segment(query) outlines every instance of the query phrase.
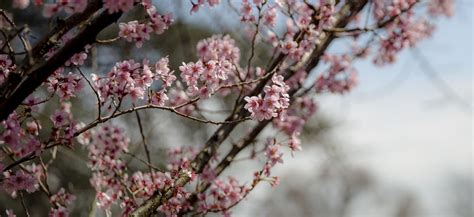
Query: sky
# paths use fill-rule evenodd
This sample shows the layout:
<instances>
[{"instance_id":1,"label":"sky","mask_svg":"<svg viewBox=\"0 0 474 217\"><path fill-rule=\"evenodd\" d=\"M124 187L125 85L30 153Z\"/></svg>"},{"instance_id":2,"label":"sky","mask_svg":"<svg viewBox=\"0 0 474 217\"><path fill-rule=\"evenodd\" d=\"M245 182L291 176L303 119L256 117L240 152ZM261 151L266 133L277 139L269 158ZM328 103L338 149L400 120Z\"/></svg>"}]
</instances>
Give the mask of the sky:
<instances>
[{"instance_id":1,"label":"sky","mask_svg":"<svg viewBox=\"0 0 474 217\"><path fill-rule=\"evenodd\" d=\"M351 94L344 96L325 96L320 102L322 112L332 116L343 123L338 133L341 137L347 155L351 157L353 163L368 168L382 181L405 187L417 193L424 207L427 216L453 216L453 211L446 207L446 201L440 200L447 192L446 186L450 176L457 175L473 177L473 166L472 162L473 146L472 140L473 130L472 108L473 92L473 2L463 1L456 4L456 15L449 19L439 22L433 37L420 43L415 51L402 52L396 65L380 68L365 63L355 64L360 74L360 84ZM420 65L420 53L430 66Z\"/></svg>"}]
</instances>

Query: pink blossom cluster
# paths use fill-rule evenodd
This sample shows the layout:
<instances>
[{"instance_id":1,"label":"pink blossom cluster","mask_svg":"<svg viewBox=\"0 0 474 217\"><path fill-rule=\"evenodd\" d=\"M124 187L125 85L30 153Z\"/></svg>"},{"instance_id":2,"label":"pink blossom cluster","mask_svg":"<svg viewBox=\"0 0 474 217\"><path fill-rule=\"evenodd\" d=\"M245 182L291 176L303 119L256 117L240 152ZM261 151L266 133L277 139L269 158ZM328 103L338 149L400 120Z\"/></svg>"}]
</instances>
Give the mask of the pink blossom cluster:
<instances>
[{"instance_id":1,"label":"pink blossom cluster","mask_svg":"<svg viewBox=\"0 0 474 217\"><path fill-rule=\"evenodd\" d=\"M335 8L334 1L320 0L319 12L318 16L320 17L320 21L319 21L317 29L320 30L324 29L322 28L327 28L331 27L334 23L335 17L334 18Z\"/></svg>"},{"instance_id":2,"label":"pink blossom cluster","mask_svg":"<svg viewBox=\"0 0 474 217\"><path fill-rule=\"evenodd\" d=\"M254 14L253 13L253 7L249 1L247 0L242 0L242 5L240 11L240 18L241 22L245 23L249 23L251 24L256 22L256 18Z\"/></svg>"},{"instance_id":3,"label":"pink blossom cluster","mask_svg":"<svg viewBox=\"0 0 474 217\"><path fill-rule=\"evenodd\" d=\"M190 197L190 193L185 190L185 188L181 187L177 187L173 197L169 199L166 203L163 204L157 209L168 217L178 217L180 212L192 209L191 205L186 200Z\"/></svg>"},{"instance_id":4,"label":"pink blossom cluster","mask_svg":"<svg viewBox=\"0 0 474 217\"><path fill-rule=\"evenodd\" d=\"M0 145L4 145L8 147L12 151L15 156L20 157L25 156L29 154L33 154L37 155L41 152L42 146L37 136L38 134L38 130L40 127L38 123L33 121L25 123L21 120L19 118L15 112L9 115L7 120L3 121L1 124L4 129L0 136ZM25 130L25 126L22 126L23 122L29 130Z\"/></svg>"},{"instance_id":5,"label":"pink blossom cluster","mask_svg":"<svg viewBox=\"0 0 474 217\"><path fill-rule=\"evenodd\" d=\"M6 209L5 212L7 216L8 217L18 217L14 214L13 210L9 209Z\"/></svg>"},{"instance_id":6,"label":"pink blossom cluster","mask_svg":"<svg viewBox=\"0 0 474 217\"><path fill-rule=\"evenodd\" d=\"M316 3L312 4L313 8L310 8L308 4L304 2L300 1L288 0L277 0L276 3L281 10L291 14L294 19L289 19L286 24L289 34L296 32L297 28L303 29L307 28L312 25L317 25L313 27L313 28L319 31L324 28L328 28L333 24L334 20L335 5L332 1L322 0L316 1ZM318 16L318 22L316 23L312 22L314 16Z\"/></svg>"},{"instance_id":7,"label":"pink blossom cluster","mask_svg":"<svg viewBox=\"0 0 474 217\"><path fill-rule=\"evenodd\" d=\"M190 159L197 153L191 148L187 148L183 149L179 148L169 150L170 161L169 168L171 172L155 172L157 171L145 172L138 171L130 176L126 173L126 167L125 163L121 158L122 153L128 150L129 139L123 133L123 129L109 125L101 127L93 132L90 142L85 144L89 150L89 157L90 161L89 165L94 173L91 179L91 184L97 191L96 195L98 207L106 210L110 210L112 204L118 203L122 209L122 216L127 216L134 210L136 206L142 203L151 196L158 190L168 186L172 186L176 178L179 177L179 170L185 170L189 168ZM158 208L168 216L174 216L182 210L186 210L190 208L186 201L190 194L183 188L178 188L175 196ZM129 194L133 191L133 196Z\"/></svg>"},{"instance_id":8,"label":"pink blossom cluster","mask_svg":"<svg viewBox=\"0 0 474 217\"><path fill-rule=\"evenodd\" d=\"M377 1L373 1L373 14L375 19L378 20L383 20L387 18L399 15L402 11L407 9L411 6L417 2L417 0L375 0Z\"/></svg>"},{"instance_id":9,"label":"pink blossom cluster","mask_svg":"<svg viewBox=\"0 0 474 217\"><path fill-rule=\"evenodd\" d=\"M29 193L34 193L32 192L38 191L37 190L39 186L37 180L34 175L26 173L26 172L20 170L15 172L14 174L8 171L7 171L3 173L4 179L1 186L5 191L13 197L16 197L18 191L24 190Z\"/></svg>"},{"instance_id":10,"label":"pink blossom cluster","mask_svg":"<svg viewBox=\"0 0 474 217\"><path fill-rule=\"evenodd\" d=\"M374 2L374 9L373 13L376 20L384 21L393 17L397 17L397 19L385 27L386 35L382 37L377 54L375 56L374 63L378 65L382 65L395 62L398 53L405 48L412 47L419 41L431 35L435 27L429 23L427 19L423 18L416 18L414 12L411 10L402 14L402 12L407 10L419 1L415 0L408 0L392 1L378 0ZM439 10L440 13L447 13L448 8L442 9L451 5L446 1L441 2L431 2L428 4L437 4L436 7L429 7L427 8L434 8L428 10ZM445 5L440 5L436 3L445 3Z\"/></svg>"},{"instance_id":11,"label":"pink blossom cluster","mask_svg":"<svg viewBox=\"0 0 474 217\"><path fill-rule=\"evenodd\" d=\"M256 186L261 181L268 181L272 187L279 184L279 177L270 177L270 170L277 163L281 163L283 154L278 151L279 146L270 145L266 149L267 160L263 169L259 171L254 172L254 177L249 186L239 184L238 180L230 175L225 179L217 179L213 171L206 168L200 176L200 181L207 182L204 180L209 180L210 186L209 190L202 193L197 194L198 202L195 212L199 214L206 214L211 212L216 213L220 213L224 216L230 217L231 215L230 209L243 200ZM269 139L268 143L275 140ZM202 177L204 176L209 176L206 178Z\"/></svg>"},{"instance_id":12,"label":"pink blossom cluster","mask_svg":"<svg viewBox=\"0 0 474 217\"><path fill-rule=\"evenodd\" d=\"M9 56L4 54L0 54L0 84L1 86L6 79L10 72L14 71L16 67L13 63ZM0 45L3 45L1 42Z\"/></svg>"},{"instance_id":13,"label":"pink blossom cluster","mask_svg":"<svg viewBox=\"0 0 474 217\"><path fill-rule=\"evenodd\" d=\"M83 65L88 56L89 49L92 47L89 45L87 45L82 52L74 54L67 62L66 60L65 66L71 66L71 65L75 66L79 66Z\"/></svg>"},{"instance_id":14,"label":"pink blossom cluster","mask_svg":"<svg viewBox=\"0 0 474 217\"><path fill-rule=\"evenodd\" d=\"M303 97L298 97L285 114L284 118L274 119L273 122L273 126L280 130L289 138L288 142L288 146L291 150L293 155L293 152L302 150L301 146L301 142L299 136L302 130L305 123L315 114L317 110L317 106L314 101L311 97L305 96Z\"/></svg>"},{"instance_id":15,"label":"pink blossom cluster","mask_svg":"<svg viewBox=\"0 0 474 217\"><path fill-rule=\"evenodd\" d=\"M138 98L143 99L145 95L145 88L150 86L153 81L153 73L149 70L142 70L141 67L142 67L140 63L137 63L133 60L125 60L121 62L117 62L110 72L108 72L106 77L100 77L95 74L91 74L94 87L99 94L101 103L105 103L107 101L111 99L121 99L129 95L132 99L136 100Z\"/></svg>"},{"instance_id":16,"label":"pink blossom cluster","mask_svg":"<svg viewBox=\"0 0 474 217\"><path fill-rule=\"evenodd\" d=\"M125 136L123 130L117 127L110 125L105 125L100 127L92 133L93 135L89 144L86 144L89 152L89 166L93 172L90 182L97 192L96 196L98 208L107 209L123 195L123 187L120 181L126 181L127 179L126 175L124 172L126 166L124 161L120 157L123 152L128 150L129 138Z\"/></svg>"},{"instance_id":17,"label":"pink blossom cluster","mask_svg":"<svg viewBox=\"0 0 474 217\"><path fill-rule=\"evenodd\" d=\"M317 111L317 106L313 99L309 96L304 96L300 97L297 97L294 101L291 107L287 110L286 115L283 120L279 119L275 119L274 122L275 126L283 131L286 135L291 135L296 132L301 132L304 122L308 121ZM301 119L301 121L292 121L293 117Z\"/></svg>"},{"instance_id":18,"label":"pink blossom cluster","mask_svg":"<svg viewBox=\"0 0 474 217\"><path fill-rule=\"evenodd\" d=\"M263 13L263 18L262 16L263 22L263 24L271 28L273 28L276 26L277 18L277 8L274 6L266 9Z\"/></svg>"},{"instance_id":19,"label":"pink blossom cluster","mask_svg":"<svg viewBox=\"0 0 474 217\"><path fill-rule=\"evenodd\" d=\"M200 182L201 181L203 183L211 183L216 179L217 175L215 171L211 168L210 169L210 165L207 165L203 170L201 174L200 173L198 177ZM217 156L214 158L217 159Z\"/></svg>"},{"instance_id":20,"label":"pink blossom cluster","mask_svg":"<svg viewBox=\"0 0 474 217\"><path fill-rule=\"evenodd\" d=\"M166 100L168 99L165 88L171 86L176 77L172 73L168 67L168 58L162 58L156 64L153 71L147 60L145 59L142 64L138 63L133 60L126 60L117 63L105 77L100 77L96 74L92 74L93 85L100 97L101 103L103 104L110 100L120 100L128 96L134 101L138 99L143 99L147 96L147 92L155 80L159 80L162 81L162 91L152 93L151 101L157 105L163 105Z\"/></svg>"},{"instance_id":21,"label":"pink blossom cluster","mask_svg":"<svg viewBox=\"0 0 474 217\"><path fill-rule=\"evenodd\" d=\"M272 85L268 85L264 87L264 98L260 95L256 96L248 96L244 98L247 103L245 104L244 108L250 112L252 119L260 121L267 120L277 117L281 117L281 116L289 105L289 96L287 92L289 90L289 86L285 84L283 76L279 75L274 75L272 78Z\"/></svg>"},{"instance_id":22,"label":"pink blossom cluster","mask_svg":"<svg viewBox=\"0 0 474 217\"><path fill-rule=\"evenodd\" d=\"M227 74L233 71L234 67L230 62L224 60L217 65L215 61L211 61L204 63L200 60L196 62L182 63L184 64L178 68L181 72L181 77L185 82L187 86L187 93L192 96L198 95L203 98L208 98L217 88L220 80L224 80L227 79Z\"/></svg>"},{"instance_id":23,"label":"pink blossom cluster","mask_svg":"<svg viewBox=\"0 0 474 217\"><path fill-rule=\"evenodd\" d=\"M159 91L152 91L151 98L151 103L154 105L161 106L165 105L165 104L169 99L166 93L167 93L167 89L171 87L173 83L177 78L176 77L170 69L169 66L169 59L167 58L162 58L156 62L155 67L155 78L156 80L160 80L162 83L162 89Z\"/></svg>"},{"instance_id":24,"label":"pink blossom cluster","mask_svg":"<svg viewBox=\"0 0 474 217\"><path fill-rule=\"evenodd\" d=\"M167 165L167 169L171 171L177 171L180 169L188 169L192 159L198 154L198 150L195 147L189 146L185 147L181 147L171 148L167 151L167 156L168 156L167 160L168 164Z\"/></svg>"},{"instance_id":25,"label":"pink blossom cluster","mask_svg":"<svg viewBox=\"0 0 474 217\"><path fill-rule=\"evenodd\" d=\"M217 35L200 41L197 45L197 52L200 59L196 62L182 63L184 64L178 68L181 72L181 77L187 86L187 93L192 96L199 96L205 98L209 97L222 84L230 82L230 77L235 77L236 63L237 65L240 57L240 49L235 45L235 41L228 36L221 36Z\"/></svg>"},{"instance_id":26,"label":"pink blossom cluster","mask_svg":"<svg viewBox=\"0 0 474 217\"><path fill-rule=\"evenodd\" d=\"M44 170L42 166L34 163L29 164L31 165L26 165L25 168L27 172L33 175L34 175L37 180L41 180L45 178L46 175Z\"/></svg>"},{"instance_id":27,"label":"pink blossom cluster","mask_svg":"<svg viewBox=\"0 0 474 217\"><path fill-rule=\"evenodd\" d=\"M89 166L94 170L99 171L118 171L123 170L125 166L124 162L120 158L121 153L128 150L129 139L124 133L123 129L110 125L105 125L94 131L91 143L87 146L89 150L89 156L90 162Z\"/></svg>"},{"instance_id":28,"label":"pink blossom cluster","mask_svg":"<svg viewBox=\"0 0 474 217\"><path fill-rule=\"evenodd\" d=\"M202 213L206 213L210 211L216 212L220 211L224 216L230 216L229 208L243 199L250 189L248 187L239 184L238 180L233 177L229 176L227 180L215 179L212 184L210 188L208 193L202 193L198 195L199 201L198 205L197 212Z\"/></svg>"},{"instance_id":29,"label":"pink blossom cluster","mask_svg":"<svg viewBox=\"0 0 474 217\"><path fill-rule=\"evenodd\" d=\"M213 7L219 4L220 4L220 0L197 0L197 2L194 2L194 0L190 0L192 5L191 11L190 11L191 13L198 12L199 8L203 6L207 3L210 7Z\"/></svg>"},{"instance_id":30,"label":"pink blossom cluster","mask_svg":"<svg viewBox=\"0 0 474 217\"><path fill-rule=\"evenodd\" d=\"M328 70L318 76L315 82L314 86L317 93L328 91L332 93L338 93L342 94L347 92L351 90L357 83L357 74L356 70L352 66L352 59L349 55L345 54L341 55L337 55L325 54L322 58L322 60L330 65Z\"/></svg>"},{"instance_id":31,"label":"pink blossom cluster","mask_svg":"<svg viewBox=\"0 0 474 217\"><path fill-rule=\"evenodd\" d=\"M298 42L293 39L295 37L294 32L290 32L285 36L284 40L279 41L279 43L271 43L274 44L279 45L280 52L287 55L292 61L298 61L302 58L305 53L311 52L314 48L319 42L320 30L316 29L316 26L311 24L312 25L307 26L305 33L302 39ZM270 39L273 40L275 39Z\"/></svg>"},{"instance_id":32,"label":"pink blossom cluster","mask_svg":"<svg viewBox=\"0 0 474 217\"><path fill-rule=\"evenodd\" d=\"M317 26L313 24L308 22L304 22L302 18L296 26L292 20L287 21L287 31L285 35L284 39L277 42L277 38L272 34L268 35L267 41L271 42L273 46L278 46L280 51L280 52L289 56L290 60L297 61L301 60L304 54L312 51L319 42L319 38L324 26L329 24L324 24L323 19ZM300 41L298 42L294 40L296 33L298 29L303 29L304 34ZM311 20L312 15L312 11L302 10L306 13L299 17L305 17ZM326 22L331 22L332 14L328 16Z\"/></svg>"},{"instance_id":33,"label":"pink blossom cluster","mask_svg":"<svg viewBox=\"0 0 474 217\"><path fill-rule=\"evenodd\" d=\"M430 36L435 28L428 21L423 18L415 20L414 15L406 12L405 16L400 16L397 22L391 25L388 25L386 29L387 35L386 37L380 40L380 46L377 54L373 62L378 65L382 65L395 62L398 53L405 48L413 47L416 43L425 38Z\"/></svg>"},{"instance_id":34,"label":"pink blossom cluster","mask_svg":"<svg viewBox=\"0 0 474 217\"><path fill-rule=\"evenodd\" d=\"M236 45L235 41L228 35L213 35L212 37L203 39L198 42L196 48L197 46L197 54L201 61L206 62L213 61L211 60L218 61L222 59L229 61L233 64L238 64L240 57L240 49Z\"/></svg>"},{"instance_id":35,"label":"pink blossom cluster","mask_svg":"<svg viewBox=\"0 0 474 217\"><path fill-rule=\"evenodd\" d=\"M278 163L283 163L283 154L280 150L281 146L281 144L276 142L275 139L268 138L265 151L265 155L267 158L267 160L263 171L266 176L270 176L271 172L271 168L272 168Z\"/></svg>"},{"instance_id":36,"label":"pink blossom cluster","mask_svg":"<svg viewBox=\"0 0 474 217\"><path fill-rule=\"evenodd\" d=\"M278 12L276 4L268 4L267 5L268 1L258 0L253 0L251 1L247 0L243 0L241 4L240 11L240 21L244 23L253 24L257 24L257 17L261 20L263 24L270 28L274 28L276 24L277 18L277 14ZM256 14L255 11L261 12L260 14Z\"/></svg>"},{"instance_id":37,"label":"pink blossom cluster","mask_svg":"<svg viewBox=\"0 0 474 217\"><path fill-rule=\"evenodd\" d=\"M192 182L197 176L191 171L190 164L191 160L195 157L198 151L195 147L187 146L189 147L178 147L169 149L167 152L168 159L167 172L158 172L154 171L148 172L144 172L138 171L134 173L128 181L125 181L127 188L134 192L135 201L131 201L125 197L119 198L122 200L121 204L123 215L124 217L135 208L137 204L140 204L154 194L158 190L162 189L165 187L173 186L175 181L180 175L180 171L185 173L188 172ZM191 193L185 188L181 187L177 187L172 198L158 208L158 210L168 216L177 216L181 212L191 210L192 208L188 201Z\"/></svg>"},{"instance_id":38,"label":"pink blossom cluster","mask_svg":"<svg viewBox=\"0 0 474 217\"><path fill-rule=\"evenodd\" d=\"M454 12L454 0L432 0L428 2L428 13L432 16L440 16L440 15L449 17L453 16Z\"/></svg>"},{"instance_id":39,"label":"pink blossom cluster","mask_svg":"<svg viewBox=\"0 0 474 217\"><path fill-rule=\"evenodd\" d=\"M52 93L56 93L59 96L60 100L67 100L71 98L71 97L75 97L75 94L83 89L84 85L83 81L81 76L70 72L67 74L63 74L64 67L63 69L62 67L57 70L50 76L46 82L47 90Z\"/></svg>"},{"instance_id":40,"label":"pink blossom cluster","mask_svg":"<svg viewBox=\"0 0 474 217\"><path fill-rule=\"evenodd\" d=\"M145 199L149 198L154 193L156 189L162 189L165 185L169 185L173 181L169 173L153 172L144 172L138 171L133 174L130 180L130 189L134 192L136 192L135 196L138 198Z\"/></svg>"},{"instance_id":41,"label":"pink blossom cluster","mask_svg":"<svg viewBox=\"0 0 474 217\"><path fill-rule=\"evenodd\" d=\"M146 22L140 22L137 20L130 21L126 23L120 23L119 26L120 29L119 34L120 37L125 39L129 42L134 42L137 48L142 47L144 41L150 39L150 33L161 34L166 30L167 30L173 21L171 14L160 15L154 5L146 3L143 3L147 13L147 17Z\"/></svg>"},{"instance_id":42,"label":"pink blossom cluster","mask_svg":"<svg viewBox=\"0 0 474 217\"><path fill-rule=\"evenodd\" d=\"M291 57L291 59L295 59L295 60L301 57L302 55L302 50L300 49L298 49L298 43L291 38L293 37L286 37L286 39L284 41L280 42L280 51L284 54L290 55Z\"/></svg>"},{"instance_id":43,"label":"pink blossom cluster","mask_svg":"<svg viewBox=\"0 0 474 217\"><path fill-rule=\"evenodd\" d=\"M134 6L135 2L139 2L136 0L103 0L104 8L105 8L110 12L108 13L113 13L122 11L123 12L127 12L131 10Z\"/></svg>"},{"instance_id":44,"label":"pink blossom cluster","mask_svg":"<svg viewBox=\"0 0 474 217\"><path fill-rule=\"evenodd\" d=\"M59 144L71 146L73 145L73 140L75 132L76 133L78 126L76 122L73 118L71 111L71 103L67 102L62 102L60 108L55 110L53 114L50 117L50 119L53 123L53 130L51 133L51 139Z\"/></svg>"},{"instance_id":45,"label":"pink blossom cluster","mask_svg":"<svg viewBox=\"0 0 474 217\"><path fill-rule=\"evenodd\" d=\"M30 0L13 0L12 5L13 9L14 8L24 9L28 7L30 3Z\"/></svg>"},{"instance_id":46,"label":"pink blossom cluster","mask_svg":"<svg viewBox=\"0 0 474 217\"><path fill-rule=\"evenodd\" d=\"M79 13L83 11L86 7L88 2L88 0L58 0L54 3L50 3L44 4L43 15L46 17L50 17L59 12L63 10L67 13L71 14L75 13Z\"/></svg>"},{"instance_id":47,"label":"pink blossom cluster","mask_svg":"<svg viewBox=\"0 0 474 217\"><path fill-rule=\"evenodd\" d=\"M64 188L61 188L57 193L53 195L49 198L50 202L52 205L49 215L49 217L62 217L69 216L69 211L73 203L76 199L76 197L75 196L71 194L66 192Z\"/></svg>"},{"instance_id":48,"label":"pink blossom cluster","mask_svg":"<svg viewBox=\"0 0 474 217\"><path fill-rule=\"evenodd\" d=\"M134 195L134 201L128 196L123 197L120 206L122 209L122 216L126 216L134 210L137 205L142 203L147 199L153 195L158 189L162 189L166 186L172 186L174 181L171 176L167 171L166 173L151 171L153 172L146 172L136 171L131 177L127 183L127 187Z\"/></svg>"},{"instance_id":49,"label":"pink blossom cluster","mask_svg":"<svg viewBox=\"0 0 474 217\"><path fill-rule=\"evenodd\" d=\"M68 208L61 206L60 206L56 208L51 208L49 213L48 216L49 217L68 217L70 214L70 210L69 212Z\"/></svg>"},{"instance_id":50,"label":"pink blossom cluster","mask_svg":"<svg viewBox=\"0 0 474 217\"><path fill-rule=\"evenodd\" d=\"M307 78L308 73L306 71L302 70L299 70L295 72L293 76L292 76L284 82L291 88L289 89L297 89L303 86L303 85Z\"/></svg>"},{"instance_id":51,"label":"pink blossom cluster","mask_svg":"<svg viewBox=\"0 0 474 217\"><path fill-rule=\"evenodd\" d=\"M392 1L378 0L374 2L374 9L373 14L375 19L381 21L390 19L392 17L397 17L394 22L391 23L385 27L386 35L382 36L377 54L375 56L374 63L378 65L382 65L395 62L397 54L405 48L413 47L419 41L430 36L434 29L434 25L430 24L430 19L424 18L417 18L413 10L406 11L419 1L413 0L406 0ZM449 0L428 1L428 14L432 16L451 16L453 12L453 1Z\"/></svg>"}]
</instances>

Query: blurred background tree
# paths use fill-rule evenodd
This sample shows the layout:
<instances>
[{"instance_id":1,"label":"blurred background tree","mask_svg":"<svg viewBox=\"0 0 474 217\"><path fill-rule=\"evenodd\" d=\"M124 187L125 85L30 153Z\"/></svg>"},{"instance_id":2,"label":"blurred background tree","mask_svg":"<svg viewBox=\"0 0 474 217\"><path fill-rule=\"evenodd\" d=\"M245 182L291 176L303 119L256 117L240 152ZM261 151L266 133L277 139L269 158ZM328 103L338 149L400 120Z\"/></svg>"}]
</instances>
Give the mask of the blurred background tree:
<instances>
[{"instance_id":1,"label":"blurred background tree","mask_svg":"<svg viewBox=\"0 0 474 217\"><path fill-rule=\"evenodd\" d=\"M295 168L294 171L284 173L281 178L281 185L271 193L263 191L259 201L265 209L251 209L259 216L296 216L337 217L354 216L354 212L362 216L418 217L423 208L418 205L417 195L401 187L395 187L377 180L368 169L353 164L351 158L344 153L344 144L337 140L339 122L328 114L312 120L305 128L302 136L305 152L313 154L313 158L319 159L317 164L310 164L305 168ZM89 60L92 67L88 71L96 73L106 73L113 66L116 55L125 56L132 58L154 58L169 55L171 68L176 69L184 61L194 61L196 54L195 45L197 41L215 34L214 28L204 24L198 25L184 20L182 14L187 13L181 1L175 1L169 4L177 11L174 23L166 34L153 37L142 50L135 49L133 44L124 41L94 49ZM215 126L203 125L166 113L157 113L140 111L154 164L163 166L166 160L166 148L188 144L204 143L214 130ZM79 151L82 147L76 146L74 151L61 147L57 148L58 155L49 172L50 186L56 190L61 186L66 186L78 197L74 205L73 216L87 216L93 212L95 192L88 183L92 172L86 167L87 155L86 150ZM446 199L454 214L460 217L473 216L472 207L472 178L462 175L447 182L452 194ZM59 22L61 20L46 20L38 13L38 10L21 10L22 16L14 15L20 25L28 22L32 33L32 40L38 39L34 35L42 35L47 28L41 24ZM144 159L145 155L141 147L141 138L139 132L131 130L127 132L133 132L128 162L131 168L147 168L138 158ZM47 199L38 192L27 198L27 204L31 204L32 216L39 216L49 210ZM86 93L75 99L81 107L73 107L72 111L78 117L88 119L93 112L93 100L85 98ZM232 30L226 23L222 21L220 28L228 28L225 32L232 35L236 40L243 53L249 52L249 45L245 43L245 33ZM7 208L20 209L21 204L4 194L0 194L0 211ZM136 129L138 125L134 113L124 116L116 121L126 128ZM214 100L209 105L230 110L231 98L230 99ZM118 27L113 26L102 32L99 38L108 39L116 35ZM143 11L138 9L121 19L126 20L143 16ZM225 117L224 113L220 114L215 112L211 114L202 109L201 115L205 117ZM2 1L0 7L19 14L19 10L8 8L10 3ZM251 155L254 150L250 149L238 155L244 158ZM44 114L43 119L49 119L51 109L43 108ZM176 134L176 129L180 129L180 134L189 136L183 137ZM235 132L236 134L245 130L245 125ZM257 58L256 65L264 64ZM259 59L267 59L269 56L263 56ZM257 52L262 56L266 52ZM47 104L52 107L57 105ZM300 177L295 179L290 177Z\"/></svg>"}]
</instances>

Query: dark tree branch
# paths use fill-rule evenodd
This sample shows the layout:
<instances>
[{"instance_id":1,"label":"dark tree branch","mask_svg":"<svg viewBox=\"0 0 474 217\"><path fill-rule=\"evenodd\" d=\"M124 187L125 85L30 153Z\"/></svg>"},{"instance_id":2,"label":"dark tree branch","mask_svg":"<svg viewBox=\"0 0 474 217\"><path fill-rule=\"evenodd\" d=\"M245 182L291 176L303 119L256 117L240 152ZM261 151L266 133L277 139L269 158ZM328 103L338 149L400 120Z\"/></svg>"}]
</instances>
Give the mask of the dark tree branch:
<instances>
[{"instance_id":1,"label":"dark tree branch","mask_svg":"<svg viewBox=\"0 0 474 217\"><path fill-rule=\"evenodd\" d=\"M75 54L83 50L86 45L94 43L96 35L107 26L117 21L122 13L109 14L106 10L92 19L90 22L86 23L84 28L80 32L55 54L49 59L44 62L43 57L52 47L56 45L60 38L71 29L83 22L89 20L94 13L99 10L102 4L101 1L95 0L90 2L84 12L73 15L61 23L41 40L31 51L31 56L25 59L23 64L14 72L10 74L5 82L0 88L0 121L5 119L20 105L22 101L46 80L54 71L60 67ZM28 63L33 62L33 65Z\"/></svg>"}]
</instances>

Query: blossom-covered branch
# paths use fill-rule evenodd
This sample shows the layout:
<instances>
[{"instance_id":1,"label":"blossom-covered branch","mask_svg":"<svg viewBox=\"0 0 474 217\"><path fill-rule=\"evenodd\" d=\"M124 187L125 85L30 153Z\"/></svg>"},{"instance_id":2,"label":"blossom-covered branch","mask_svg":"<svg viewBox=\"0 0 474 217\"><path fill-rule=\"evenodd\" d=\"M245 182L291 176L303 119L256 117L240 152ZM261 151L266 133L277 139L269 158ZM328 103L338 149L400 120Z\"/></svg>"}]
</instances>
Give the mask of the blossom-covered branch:
<instances>
[{"instance_id":1,"label":"blossom-covered branch","mask_svg":"<svg viewBox=\"0 0 474 217\"><path fill-rule=\"evenodd\" d=\"M227 5L218 0L188 0L189 16L219 7L223 11L231 9L243 33L217 34L200 38L194 50L181 56L152 49L155 35L167 35L174 28L183 28L183 23L174 26L175 17L160 6L167 3L145 0L69 0L45 1L13 0L13 15L3 8L0 12L0 141L0 189L14 198L18 197L25 216L32 212L25 199L38 190L50 204L49 216L68 216L77 198L72 190L62 185L51 187L50 174L62 171L53 169L58 156L68 152L79 153L78 144L82 146L94 194L94 209L103 210L107 215L146 216L159 212L167 216L199 215L213 212L228 216L233 208L244 200L260 183L266 182L275 187L280 181L273 168L283 162L284 148L293 156L302 149L300 136L306 123L318 112L317 95L325 93L342 94L350 92L357 84L357 70L352 63L356 60L369 60L380 66L393 63L400 51L413 46L433 33L434 23L425 17L451 16L453 3L449 0L433 0L424 5L416 0L356 0L352 1L244 0L237 5L229 0ZM148 123L148 115L162 114L162 110L214 131L205 142L180 147L172 144L157 149L153 138L157 136ZM17 19L26 10L39 10L46 20L56 24L33 47L29 34L34 28L22 28ZM234 163L241 160L255 161L257 165L247 185L232 176L220 177ZM237 158L248 149L252 149L249 157ZM82 103L86 109L85 115L76 111ZM335 52L332 48L342 44L351 44ZM131 115L136 127L127 127ZM130 160L138 160L139 166L131 166ZM161 153L168 158L158 162ZM12 216L15 211L8 209L7 215ZM217 109L208 105L223 105ZM243 133L239 126L249 129ZM107 55L96 55L105 51ZM234 37L241 37L242 43Z\"/></svg>"}]
</instances>

